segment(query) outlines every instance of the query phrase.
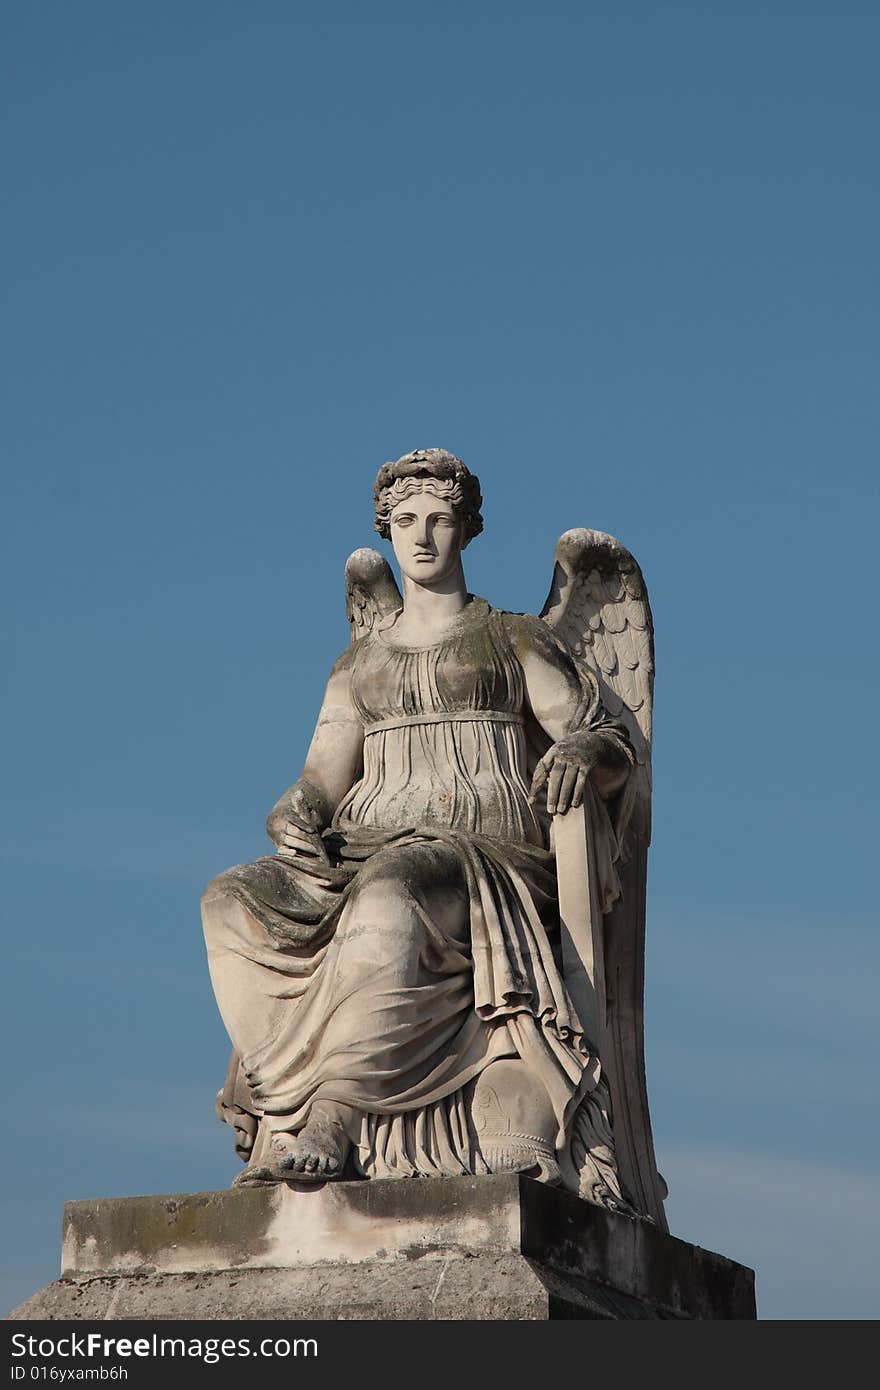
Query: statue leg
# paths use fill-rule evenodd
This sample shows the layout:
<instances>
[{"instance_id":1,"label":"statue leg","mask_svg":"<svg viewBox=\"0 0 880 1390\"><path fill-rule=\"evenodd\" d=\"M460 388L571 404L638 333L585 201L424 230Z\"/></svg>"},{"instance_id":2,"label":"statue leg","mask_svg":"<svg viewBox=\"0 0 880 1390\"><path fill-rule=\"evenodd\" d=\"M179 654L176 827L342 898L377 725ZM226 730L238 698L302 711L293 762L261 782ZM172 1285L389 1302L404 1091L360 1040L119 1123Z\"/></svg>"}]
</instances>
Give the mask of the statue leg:
<instances>
[{"instance_id":1,"label":"statue leg","mask_svg":"<svg viewBox=\"0 0 880 1390\"><path fill-rule=\"evenodd\" d=\"M211 976L217 1002L235 1048L242 1058L252 1059L264 1047L265 1039L281 1028L297 994L296 963L271 947L261 924L228 887L221 875L209 885L201 907ZM264 1183L297 1176L319 1181L341 1174L350 1145L341 1115L331 1111L324 1118L320 1142L293 1152L286 1142L294 1140L290 1134L274 1134L262 1121L251 1144L249 1165L235 1178L234 1186ZM291 978L286 972L285 964L294 972Z\"/></svg>"},{"instance_id":2,"label":"statue leg","mask_svg":"<svg viewBox=\"0 0 880 1390\"><path fill-rule=\"evenodd\" d=\"M381 850L360 870L332 938L315 965L271 947L260 922L216 880L205 898L204 919L212 977L221 1013L246 1068L264 1117L251 1164L241 1180L323 1180L341 1176L352 1140L359 1132L363 1114L397 1107L402 1096L418 1089L456 1041L473 1008L466 890L456 854L443 846L419 844Z\"/></svg>"},{"instance_id":3,"label":"statue leg","mask_svg":"<svg viewBox=\"0 0 880 1390\"><path fill-rule=\"evenodd\" d=\"M334 1008L333 1036L358 1038L364 1055L359 1065L368 1074L386 1070L404 1072L410 1058L423 1048L422 1036L431 1019L429 1009L412 1009L420 989L432 987L450 971L451 942L460 950L467 941L467 897L457 861L450 851L419 845L390 848L376 856L361 870L331 947L333 973L343 984L345 996ZM324 1180L341 1175L348 1153L360 1134L364 1109L340 1100L336 1078L321 1083L313 1096L305 1124L294 1133L277 1133L271 1143L283 1175L296 1180ZM395 1043L393 1053L389 1041L396 1036L404 1041ZM335 1046L328 1036L327 1048Z\"/></svg>"}]
</instances>

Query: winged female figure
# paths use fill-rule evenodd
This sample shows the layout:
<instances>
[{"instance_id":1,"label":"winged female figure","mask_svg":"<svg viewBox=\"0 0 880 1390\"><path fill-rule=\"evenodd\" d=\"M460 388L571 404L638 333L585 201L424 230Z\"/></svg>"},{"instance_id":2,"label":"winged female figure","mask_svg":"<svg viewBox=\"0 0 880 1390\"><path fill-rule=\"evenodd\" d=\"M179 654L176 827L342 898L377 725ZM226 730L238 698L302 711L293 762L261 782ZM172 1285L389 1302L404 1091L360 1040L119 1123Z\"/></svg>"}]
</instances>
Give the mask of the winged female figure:
<instances>
[{"instance_id":1,"label":"winged female figure","mask_svg":"<svg viewBox=\"0 0 880 1390\"><path fill-rule=\"evenodd\" d=\"M277 852L219 874L204 893L203 917L212 983L234 1050L219 1113L236 1129L242 1183L525 1172L591 1200L662 1222L662 1183L654 1168L642 1054L641 1000L653 657L650 610L638 565L616 541L595 531L567 532L557 547L553 585L542 618L502 611L466 590L461 554L482 529L480 482L456 456L425 448L382 467L375 484L376 529L392 543L402 577L402 596L387 562L374 550L355 551L345 570L351 643L333 667L302 775L271 810L266 826Z\"/></svg>"}]
</instances>

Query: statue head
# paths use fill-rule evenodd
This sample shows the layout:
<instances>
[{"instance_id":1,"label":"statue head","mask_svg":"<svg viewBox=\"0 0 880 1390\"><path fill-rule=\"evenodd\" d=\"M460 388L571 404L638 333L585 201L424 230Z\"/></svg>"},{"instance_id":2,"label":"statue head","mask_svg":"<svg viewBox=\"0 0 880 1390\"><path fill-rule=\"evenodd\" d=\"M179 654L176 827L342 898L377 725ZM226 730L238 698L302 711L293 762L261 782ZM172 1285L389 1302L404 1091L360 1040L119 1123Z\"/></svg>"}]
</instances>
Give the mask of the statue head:
<instances>
[{"instance_id":1,"label":"statue head","mask_svg":"<svg viewBox=\"0 0 880 1390\"><path fill-rule=\"evenodd\" d=\"M375 528L384 539L391 539L391 514L400 503L413 495L427 492L449 504L462 523L462 548L483 530L483 520L480 511L482 499L479 481L459 458L444 449L433 448L412 451L394 462L385 463L379 471L374 488Z\"/></svg>"}]
</instances>

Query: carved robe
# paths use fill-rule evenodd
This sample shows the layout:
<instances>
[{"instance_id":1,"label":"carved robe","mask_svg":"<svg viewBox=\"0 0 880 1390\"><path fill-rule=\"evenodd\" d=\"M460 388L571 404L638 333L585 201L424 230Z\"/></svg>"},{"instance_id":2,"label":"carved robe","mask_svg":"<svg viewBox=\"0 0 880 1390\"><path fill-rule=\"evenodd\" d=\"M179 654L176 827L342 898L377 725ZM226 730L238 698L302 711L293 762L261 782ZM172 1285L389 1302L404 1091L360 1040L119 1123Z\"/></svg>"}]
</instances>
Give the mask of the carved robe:
<instances>
[{"instance_id":1,"label":"carved robe","mask_svg":"<svg viewBox=\"0 0 880 1390\"><path fill-rule=\"evenodd\" d=\"M584 1034L565 987L560 963L556 882L546 817L528 801L531 770L548 741L529 712L517 651L530 644L582 682L542 621L493 609L474 597L441 643L418 651L391 645L388 619L339 659L350 667L352 695L364 727L363 775L339 805L324 838L330 862L284 851L226 871L210 884L203 903L206 937L214 990L247 1079L249 1110L261 1120L258 1148L272 1131L297 1131L316 1097L347 1103L364 1115L354 1162L369 1177L487 1172L470 1103L474 1078L496 1058L519 1056L548 1091L558 1123L556 1146L564 1183L577 1191L585 1164L617 1195L608 1102L598 1058ZM590 790L587 799L600 895L607 907L618 893L615 831L606 808ZM595 689L587 689L575 727L599 729L629 754L626 732L604 714Z\"/></svg>"}]
</instances>

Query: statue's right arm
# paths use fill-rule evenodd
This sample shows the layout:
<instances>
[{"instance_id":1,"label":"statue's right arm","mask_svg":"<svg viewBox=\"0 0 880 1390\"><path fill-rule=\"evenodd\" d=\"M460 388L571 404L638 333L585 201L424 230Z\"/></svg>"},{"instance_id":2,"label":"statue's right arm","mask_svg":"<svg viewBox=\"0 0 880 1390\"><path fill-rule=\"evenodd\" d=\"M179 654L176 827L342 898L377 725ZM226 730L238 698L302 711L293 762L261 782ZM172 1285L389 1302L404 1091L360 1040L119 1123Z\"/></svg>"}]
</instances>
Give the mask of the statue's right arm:
<instances>
[{"instance_id":1,"label":"statue's right arm","mask_svg":"<svg viewBox=\"0 0 880 1390\"><path fill-rule=\"evenodd\" d=\"M301 777L282 796L269 814L266 827L270 838L278 845L289 842L293 831L293 839L297 841L296 828L314 837L329 825L336 808L361 775L364 733L362 721L354 704L351 687L352 665L348 650L337 663L331 674Z\"/></svg>"}]
</instances>

